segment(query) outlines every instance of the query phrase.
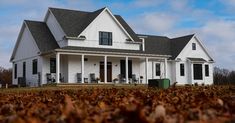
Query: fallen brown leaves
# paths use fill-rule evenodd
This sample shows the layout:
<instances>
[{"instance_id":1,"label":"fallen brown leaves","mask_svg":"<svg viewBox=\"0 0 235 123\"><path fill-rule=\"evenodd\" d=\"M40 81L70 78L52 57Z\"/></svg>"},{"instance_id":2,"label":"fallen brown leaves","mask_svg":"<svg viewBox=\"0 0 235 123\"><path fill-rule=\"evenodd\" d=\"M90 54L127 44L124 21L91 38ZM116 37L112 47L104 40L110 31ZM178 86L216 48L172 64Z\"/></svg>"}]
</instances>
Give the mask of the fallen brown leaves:
<instances>
[{"instance_id":1,"label":"fallen brown leaves","mask_svg":"<svg viewBox=\"0 0 235 123\"><path fill-rule=\"evenodd\" d=\"M165 123L181 123L186 122L193 123L197 122L204 123L211 122L215 123L226 122L235 122L235 99L231 87L225 86L205 86L201 87L177 87L164 90L142 87L125 88L117 87L119 88L101 87L77 87L69 88L71 87L62 88L30 90L5 92L5 91L0 92L0 122L7 122L11 123L15 122L20 123L63 123L67 122L74 123L82 122L87 123L94 122L98 123L105 122L114 122L121 123L126 122L131 123L135 123L139 122L148 123L160 122Z\"/></svg>"}]
</instances>

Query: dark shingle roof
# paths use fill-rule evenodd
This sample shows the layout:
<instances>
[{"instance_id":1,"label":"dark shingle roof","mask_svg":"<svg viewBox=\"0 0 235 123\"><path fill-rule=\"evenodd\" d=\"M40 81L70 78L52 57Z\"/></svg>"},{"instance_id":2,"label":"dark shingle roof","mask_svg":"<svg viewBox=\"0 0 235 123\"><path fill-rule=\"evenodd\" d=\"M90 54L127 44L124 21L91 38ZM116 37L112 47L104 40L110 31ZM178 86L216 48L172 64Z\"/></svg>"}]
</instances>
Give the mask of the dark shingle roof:
<instances>
[{"instance_id":1,"label":"dark shingle roof","mask_svg":"<svg viewBox=\"0 0 235 123\"><path fill-rule=\"evenodd\" d=\"M46 24L47 23L42 22L34 21L25 20L25 22L29 29L38 47L41 52L46 52L52 50L53 50L59 47L56 41Z\"/></svg>"},{"instance_id":2,"label":"dark shingle roof","mask_svg":"<svg viewBox=\"0 0 235 123\"><path fill-rule=\"evenodd\" d=\"M49 8L49 9L53 14L57 20L63 30L67 36L72 37L77 37L92 21L106 8L103 8L93 12L88 12L73 10L64 9L56 8Z\"/></svg>"},{"instance_id":3,"label":"dark shingle roof","mask_svg":"<svg viewBox=\"0 0 235 123\"><path fill-rule=\"evenodd\" d=\"M173 59L175 59L180 53L186 45L191 39L194 35L195 34L190 34L192 35L188 35L180 37L170 39L171 41L171 46L172 54L171 52L172 58Z\"/></svg>"},{"instance_id":4,"label":"dark shingle roof","mask_svg":"<svg viewBox=\"0 0 235 123\"><path fill-rule=\"evenodd\" d=\"M138 42L139 40L139 39L136 34L132 29L120 15L115 15L115 17L123 27L133 39L133 40Z\"/></svg>"},{"instance_id":5,"label":"dark shingle roof","mask_svg":"<svg viewBox=\"0 0 235 123\"><path fill-rule=\"evenodd\" d=\"M72 37L76 37L84 30L105 8L103 8L93 12L88 12L73 10L64 9L56 8L49 8L49 9L53 14L64 31L67 36ZM139 40L135 33L125 21L120 15L115 15L115 17L127 32L133 39L133 40L137 41Z\"/></svg>"},{"instance_id":6,"label":"dark shingle roof","mask_svg":"<svg viewBox=\"0 0 235 123\"><path fill-rule=\"evenodd\" d=\"M158 36L146 35L138 34L138 36L146 36L145 41L145 51L149 53L159 54L164 55L170 55L172 56L171 59L175 59L194 35L195 34L179 37L171 39L167 37L162 36Z\"/></svg>"},{"instance_id":7,"label":"dark shingle roof","mask_svg":"<svg viewBox=\"0 0 235 123\"><path fill-rule=\"evenodd\" d=\"M153 54L169 55L171 55L170 42L169 38L168 37L160 36L145 35L141 35L141 34L138 36L145 36L148 38L145 38L145 52Z\"/></svg>"},{"instance_id":8,"label":"dark shingle roof","mask_svg":"<svg viewBox=\"0 0 235 123\"><path fill-rule=\"evenodd\" d=\"M167 37L161 36L144 35L140 34L136 34L120 15L115 15L115 17L120 23L128 33L135 41L139 41L138 35L139 36L146 36L145 43L145 51L139 50L140 51L132 50L111 49L105 48L100 48L78 47L70 47L72 46L60 48L62 49L73 50L98 51L112 52L129 53L140 53L144 54L165 55L172 55L171 59L175 59L185 46L191 39L194 35L189 35L171 39ZM56 18L58 22L61 26L67 36L75 37L79 35L105 8L103 8L93 12L87 12L72 10L53 8L49 8ZM47 26L45 22L31 21L25 21L37 44L41 52L46 52L51 50L58 49L59 47L55 39Z\"/></svg>"}]
</instances>

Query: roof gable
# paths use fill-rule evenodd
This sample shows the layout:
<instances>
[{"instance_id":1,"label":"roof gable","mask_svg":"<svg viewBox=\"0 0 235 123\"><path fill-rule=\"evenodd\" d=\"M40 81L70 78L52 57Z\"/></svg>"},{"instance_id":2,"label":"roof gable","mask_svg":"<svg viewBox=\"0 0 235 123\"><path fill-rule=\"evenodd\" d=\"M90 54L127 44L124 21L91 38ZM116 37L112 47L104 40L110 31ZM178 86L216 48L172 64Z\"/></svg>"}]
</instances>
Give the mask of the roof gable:
<instances>
[{"instance_id":1,"label":"roof gable","mask_svg":"<svg viewBox=\"0 0 235 123\"><path fill-rule=\"evenodd\" d=\"M37 45L33 36L25 22L24 22L19 35L14 48L10 61L23 59L27 57L29 57L36 56L40 51Z\"/></svg>"},{"instance_id":2,"label":"roof gable","mask_svg":"<svg viewBox=\"0 0 235 123\"><path fill-rule=\"evenodd\" d=\"M47 23L36 21L32 21L26 20L25 22L31 33L40 51L41 52L45 52L55 49L59 47L56 41L46 24Z\"/></svg>"},{"instance_id":3,"label":"roof gable","mask_svg":"<svg viewBox=\"0 0 235 123\"><path fill-rule=\"evenodd\" d=\"M192 35L188 35L180 37L170 39L171 41L171 47L170 45L171 49L172 59L175 59L180 53L192 38L194 35L195 34L190 34Z\"/></svg>"},{"instance_id":4,"label":"roof gable","mask_svg":"<svg viewBox=\"0 0 235 123\"><path fill-rule=\"evenodd\" d=\"M49 8L49 11L51 11L57 20L61 27L64 31L67 36L72 37L77 37L92 21L106 8L103 8L93 12L88 12L73 10L64 9L54 8Z\"/></svg>"},{"instance_id":5,"label":"roof gable","mask_svg":"<svg viewBox=\"0 0 235 123\"><path fill-rule=\"evenodd\" d=\"M73 10L64 9L56 8L49 8L49 11L51 11L57 20L63 30L68 37L78 37L93 21L105 10L106 10L110 13L113 18L124 31L130 38L132 40L138 40L138 39L135 33L130 27L124 20L121 16L117 15L114 16L110 11L108 8L103 8L93 12L88 12Z\"/></svg>"}]
</instances>

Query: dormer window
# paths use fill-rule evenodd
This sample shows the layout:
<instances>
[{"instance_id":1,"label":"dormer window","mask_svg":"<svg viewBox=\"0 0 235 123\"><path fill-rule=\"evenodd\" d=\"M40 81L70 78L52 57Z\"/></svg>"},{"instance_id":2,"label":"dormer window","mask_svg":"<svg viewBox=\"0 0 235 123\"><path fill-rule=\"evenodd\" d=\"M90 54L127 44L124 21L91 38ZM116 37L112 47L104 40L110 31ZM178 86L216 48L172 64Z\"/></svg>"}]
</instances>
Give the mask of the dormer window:
<instances>
[{"instance_id":1,"label":"dormer window","mask_svg":"<svg viewBox=\"0 0 235 123\"><path fill-rule=\"evenodd\" d=\"M112 45L112 32L104 32L100 31L99 34L99 45Z\"/></svg>"},{"instance_id":2,"label":"dormer window","mask_svg":"<svg viewBox=\"0 0 235 123\"><path fill-rule=\"evenodd\" d=\"M196 43L192 43L192 50L196 50Z\"/></svg>"},{"instance_id":3,"label":"dormer window","mask_svg":"<svg viewBox=\"0 0 235 123\"><path fill-rule=\"evenodd\" d=\"M80 40L86 40L86 37L83 35L82 35L77 38Z\"/></svg>"}]
</instances>

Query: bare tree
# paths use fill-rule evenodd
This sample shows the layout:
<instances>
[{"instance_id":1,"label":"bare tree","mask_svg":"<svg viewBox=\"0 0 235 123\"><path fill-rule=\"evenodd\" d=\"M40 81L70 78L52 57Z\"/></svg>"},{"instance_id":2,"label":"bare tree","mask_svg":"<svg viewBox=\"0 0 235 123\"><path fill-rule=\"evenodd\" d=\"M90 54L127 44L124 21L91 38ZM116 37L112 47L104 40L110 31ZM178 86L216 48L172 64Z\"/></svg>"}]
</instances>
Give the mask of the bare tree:
<instances>
[{"instance_id":1,"label":"bare tree","mask_svg":"<svg viewBox=\"0 0 235 123\"><path fill-rule=\"evenodd\" d=\"M223 69L216 67L214 69L214 84L219 85L228 85L235 84L235 71L231 71L226 69Z\"/></svg>"},{"instance_id":2,"label":"bare tree","mask_svg":"<svg viewBox=\"0 0 235 123\"><path fill-rule=\"evenodd\" d=\"M7 85L5 84L10 85L12 84L12 69L6 69L2 67L0 67L0 81L2 85Z\"/></svg>"}]
</instances>

